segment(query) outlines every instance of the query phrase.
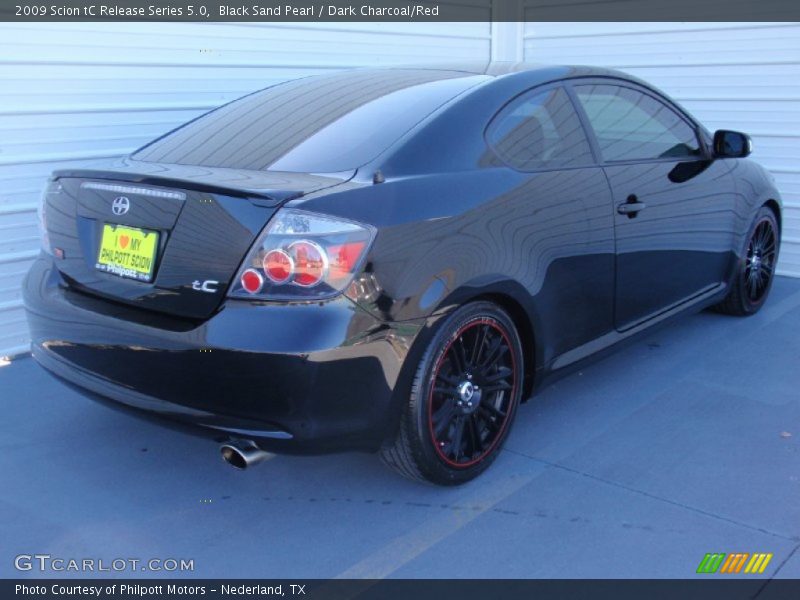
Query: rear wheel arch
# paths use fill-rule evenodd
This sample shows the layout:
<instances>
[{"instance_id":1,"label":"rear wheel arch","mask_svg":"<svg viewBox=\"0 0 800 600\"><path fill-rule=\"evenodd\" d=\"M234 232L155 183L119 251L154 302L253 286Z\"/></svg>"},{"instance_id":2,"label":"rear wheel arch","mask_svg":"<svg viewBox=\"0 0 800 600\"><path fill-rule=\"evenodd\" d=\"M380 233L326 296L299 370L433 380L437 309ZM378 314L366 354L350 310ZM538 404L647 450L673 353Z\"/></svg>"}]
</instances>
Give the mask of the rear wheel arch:
<instances>
[{"instance_id":1,"label":"rear wheel arch","mask_svg":"<svg viewBox=\"0 0 800 600\"><path fill-rule=\"evenodd\" d=\"M470 303L484 301L491 302L507 312L516 328L522 344L524 359L523 388L522 401L529 399L535 389L537 366L543 355L540 345L543 341L536 335L535 316L526 308L524 299L527 293L519 283L509 280L482 287L462 286L456 292L449 294L432 313L426 326L422 328L414 340L404 361L393 392L386 429L383 436L384 440L394 439L400 424L402 410L410 394L417 367L438 329L438 325L450 314L460 307Z\"/></svg>"},{"instance_id":2,"label":"rear wheel arch","mask_svg":"<svg viewBox=\"0 0 800 600\"><path fill-rule=\"evenodd\" d=\"M487 301L497 305L508 313L516 328L522 344L524 358L523 389L522 402L527 401L533 393L536 374L537 357L541 356L536 347L537 339L531 319L528 313L521 303L511 295L500 293L487 293L475 297L470 301Z\"/></svg>"},{"instance_id":3,"label":"rear wheel arch","mask_svg":"<svg viewBox=\"0 0 800 600\"><path fill-rule=\"evenodd\" d=\"M541 325L539 313L528 290L519 281L498 275L487 275L464 283L445 297L436 311L442 311L446 309L448 313L457 308L471 302L486 301L492 302L507 312L511 318L521 339L525 366L522 401L529 399L538 383L536 377L544 362L546 341L541 333L545 330Z\"/></svg>"}]
</instances>

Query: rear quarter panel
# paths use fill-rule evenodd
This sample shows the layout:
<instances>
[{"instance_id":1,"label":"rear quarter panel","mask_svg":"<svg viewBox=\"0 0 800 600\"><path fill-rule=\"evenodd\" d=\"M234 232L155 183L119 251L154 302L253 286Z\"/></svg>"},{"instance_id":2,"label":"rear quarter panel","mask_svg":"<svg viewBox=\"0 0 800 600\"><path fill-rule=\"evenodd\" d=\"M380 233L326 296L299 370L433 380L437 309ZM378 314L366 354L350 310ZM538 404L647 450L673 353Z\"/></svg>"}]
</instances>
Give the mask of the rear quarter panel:
<instances>
[{"instance_id":1,"label":"rear quarter panel","mask_svg":"<svg viewBox=\"0 0 800 600\"><path fill-rule=\"evenodd\" d=\"M545 364L559 354L612 329L614 248L612 203L607 182L599 167L522 174L504 166L470 171L404 177L292 204L376 225L378 232L363 274L349 291L355 301L380 318L389 321L413 320L448 310L471 299L489 294L508 296L524 308L535 332L537 365Z\"/></svg>"}]
</instances>

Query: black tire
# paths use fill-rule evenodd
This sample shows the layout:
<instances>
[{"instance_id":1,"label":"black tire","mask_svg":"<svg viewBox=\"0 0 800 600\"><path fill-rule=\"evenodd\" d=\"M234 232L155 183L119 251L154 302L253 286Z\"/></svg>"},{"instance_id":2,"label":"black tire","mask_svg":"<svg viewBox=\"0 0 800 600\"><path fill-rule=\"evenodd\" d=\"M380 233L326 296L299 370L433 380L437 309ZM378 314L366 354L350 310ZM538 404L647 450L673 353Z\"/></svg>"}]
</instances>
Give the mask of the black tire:
<instances>
[{"instance_id":1,"label":"black tire","mask_svg":"<svg viewBox=\"0 0 800 600\"><path fill-rule=\"evenodd\" d=\"M780 232L775 213L769 208L763 205L757 214L747 234L745 245L741 254L729 293L714 309L724 314L739 316L750 316L759 311L768 297L774 277L780 243Z\"/></svg>"},{"instance_id":2,"label":"black tire","mask_svg":"<svg viewBox=\"0 0 800 600\"><path fill-rule=\"evenodd\" d=\"M418 365L409 399L402 415L398 435L381 449L381 459L389 466L407 478L443 485L457 485L472 480L488 468L497 456L510 431L522 395L524 366L521 341L512 320L507 313L493 303L481 301L468 304L458 309L441 323Z\"/></svg>"}]
</instances>

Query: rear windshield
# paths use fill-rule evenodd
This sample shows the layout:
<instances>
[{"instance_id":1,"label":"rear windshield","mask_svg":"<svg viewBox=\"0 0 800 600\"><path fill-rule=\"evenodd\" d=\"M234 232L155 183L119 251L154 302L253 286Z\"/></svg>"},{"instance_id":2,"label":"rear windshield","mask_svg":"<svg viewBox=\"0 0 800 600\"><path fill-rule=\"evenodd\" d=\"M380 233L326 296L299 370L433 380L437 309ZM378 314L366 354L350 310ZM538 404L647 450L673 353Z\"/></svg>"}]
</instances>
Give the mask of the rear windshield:
<instances>
[{"instance_id":1,"label":"rear windshield","mask_svg":"<svg viewBox=\"0 0 800 600\"><path fill-rule=\"evenodd\" d=\"M462 73L430 70L387 70L345 73L295 80L252 94L213 111L168 134L136 152L133 158L144 161L241 169L328 173L354 169L373 159L431 112L452 98L487 78Z\"/></svg>"}]
</instances>

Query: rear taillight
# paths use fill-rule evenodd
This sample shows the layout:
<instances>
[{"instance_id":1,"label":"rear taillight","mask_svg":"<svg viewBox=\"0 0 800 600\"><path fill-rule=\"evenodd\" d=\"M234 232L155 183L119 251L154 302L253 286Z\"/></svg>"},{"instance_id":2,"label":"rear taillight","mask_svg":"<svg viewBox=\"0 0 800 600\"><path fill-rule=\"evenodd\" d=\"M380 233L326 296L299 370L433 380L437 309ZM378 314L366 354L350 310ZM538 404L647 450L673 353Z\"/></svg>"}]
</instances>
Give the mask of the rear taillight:
<instances>
[{"instance_id":1,"label":"rear taillight","mask_svg":"<svg viewBox=\"0 0 800 600\"><path fill-rule=\"evenodd\" d=\"M261 291L263 284L263 278L257 270L251 268L246 270L245 270L240 279L240 283L245 291L251 294L256 294Z\"/></svg>"},{"instance_id":2,"label":"rear taillight","mask_svg":"<svg viewBox=\"0 0 800 600\"><path fill-rule=\"evenodd\" d=\"M241 298L289 300L313 300L336 295L346 288L360 268L376 231L370 226L341 219L293 209L284 209L279 211L255 243L236 278L230 292L231 296Z\"/></svg>"}]
</instances>

